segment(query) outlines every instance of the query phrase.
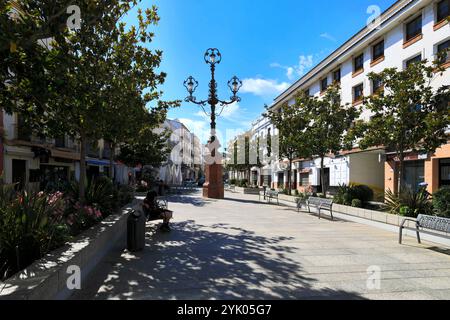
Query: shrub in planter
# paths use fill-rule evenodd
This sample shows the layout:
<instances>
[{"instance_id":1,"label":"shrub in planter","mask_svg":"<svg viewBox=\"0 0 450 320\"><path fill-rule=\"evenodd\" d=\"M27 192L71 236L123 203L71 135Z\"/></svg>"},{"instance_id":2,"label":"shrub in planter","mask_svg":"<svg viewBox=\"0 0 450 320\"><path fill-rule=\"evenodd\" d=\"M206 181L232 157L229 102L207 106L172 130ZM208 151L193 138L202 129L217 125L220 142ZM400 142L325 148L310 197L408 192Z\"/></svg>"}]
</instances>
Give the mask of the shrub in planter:
<instances>
[{"instance_id":1,"label":"shrub in planter","mask_svg":"<svg viewBox=\"0 0 450 320\"><path fill-rule=\"evenodd\" d=\"M237 180L235 179L231 179L230 182L231 185L236 185L237 184Z\"/></svg>"},{"instance_id":2,"label":"shrub in planter","mask_svg":"<svg viewBox=\"0 0 450 320\"><path fill-rule=\"evenodd\" d=\"M363 185L349 185L343 184L339 186L337 192L334 198L335 203L339 204L348 205L352 205L353 199L357 199L361 201L363 206L368 202L373 200L374 196L373 190L367 186Z\"/></svg>"},{"instance_id":3,"label":"shrub in planter","mask_svg":"<svg viewBox=\"0 0 450 320\"><path fill-rule=\"evenodd\" d=\"M365 185L354 185L350 187L350 191L353 199L357 199L361 200L362 203L366 203L373 200L374 196L374 194L373 190L369 187Z\"/></svg>"},{"instance_id":4,"label":"shrub in planter","mask_svg":"<svg viewBox=\"0 0 450 320\"><path fill-rule=\"evenodd\" d=\"M87 205L81 205L80 203L76 203L73 208L69 208L69 212L67 215L67 223L71 229L72 235L77 235L83 231L88 229L95 225L103 219L103 215L99 208Z\"/></svg>"},{"instance_id":5,"label":"shrub in planter","mask_svg":"<svg viewBox=\"0 0 450 320\"><path fill-rule=\"evenodd\" d=\"M113 213L118 209L118 205L117 200L115 196L115 190L113 183L110 179L105 177L102 177L97 179L91 180L87 185L85 193L85 199L84 204L90 206L94 207L98 209L102 212L103 217L106 217ZM72 206L76 206L76 204L80 202L79 195L79 189L78 182L72 182L69 190L68 191L68 195Z\"/></svg>"},{"instance_id":6,"label":"shrub in planter","mask_svg":"<svg viewBox=\"0 0 450 320\"><path fill-rule=\"evenodd\" d=\"M432 201L435 213L440 216L446 217L450 217L450 186L445 186L443 187L433 194L433 201Z\"/></svg>"},{"instance_id":7,"label":"shrub in planter","mask_svg":"<svg viewBox=\"0 0 450 320\"><path fill-rule=\"evenodd\" d=\"M421 188L416 191L414 190L406 189L398 195L394 194L392 191L388 190L385 197L385 204L388 210L393 214L402 215L415 218L420 214L431 215L433 214L433 209L431 200L430 195L425 188ZM404 209L402 210L406 206L408 210Z\"/></svg>"},{"instance_id":8,"label":"shrub in planter","mask_svg":"<svg viewBox=\"0 0 450 320\"><path fill-rule=\"evenodd\" d=\"M134 200L134 189L131 187L127 185L121 185L117 187L116 191L116 195L117 201L119 206L122 207L130 203Z\"/></svg>"},{"instance_id":9,"label":"shrub in planter","mask_svg":"<svg viewBox=\"0 0 450 320\"><path fill-rule=\"evenodd\" d=\"M246 188L248 185L248 181L247 179L243 179L239 181L238 184L239 187Z\"/></svg>"},{"instance_id":10,"label":"shrub in planter","mask_svg":"<svg viewBox=\"0 0 450 320\"><path fill-rule=\"evenodd\" d=\"M149 187L147 185L139 184L136 188L136 192L143 193L147 192L149 191Z\"/></svg>"},{"instance_id":11,"label":"shrub in planter","mask_svg":"<svg viewBox=\"0 0 450 320\"><path fill-rule=\"evenodd\" d=\"M352 202L352 207L358 208L362 208L363 204L361 200L357 199L353 199Z\"/></svg>"},{"instance_id":12,"label":"shrub in planter","mask_svg":"<svg viewBox=\"0 0 450 320\"><path fill-rule=\"evenodd\" d=\"M64 220L64 211L65 203L61 192L49 195L41 192L36 194L24 192L14 193L14 186L0 185L0 279L8 277L31 264L35 260L40 258L48 252L61 246L70 238L68 230Z\"/></svg>"}]
</instances>

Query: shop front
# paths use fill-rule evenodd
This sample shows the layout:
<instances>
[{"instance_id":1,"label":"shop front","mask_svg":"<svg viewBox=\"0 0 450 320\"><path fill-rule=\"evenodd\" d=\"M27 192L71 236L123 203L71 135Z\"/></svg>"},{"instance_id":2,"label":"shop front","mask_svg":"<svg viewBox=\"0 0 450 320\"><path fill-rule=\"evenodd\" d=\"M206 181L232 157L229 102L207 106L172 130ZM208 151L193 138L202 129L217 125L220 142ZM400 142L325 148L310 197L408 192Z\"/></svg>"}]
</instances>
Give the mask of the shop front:
<instances>
[{"instance_id":1,"label":"shop front","mask_svg":"<svg viewBox=\"0 0 450 320\"><path fill-rule=\"evenodd\" d=\"M427 187L428 192L433 193L437 191L441 187L450 185L450 144L447 144L436 150L435 154L417 153L411 152L406 154L405 161L404 173L403 177L404 181L404 185L413 190L423 186ZM387 154L387 157L385 165L385 190L398 191L398 186L395 186L396 175L398 174L398 168L399 162L397 157L393 154Z\"/></svg>"}]
</instances>

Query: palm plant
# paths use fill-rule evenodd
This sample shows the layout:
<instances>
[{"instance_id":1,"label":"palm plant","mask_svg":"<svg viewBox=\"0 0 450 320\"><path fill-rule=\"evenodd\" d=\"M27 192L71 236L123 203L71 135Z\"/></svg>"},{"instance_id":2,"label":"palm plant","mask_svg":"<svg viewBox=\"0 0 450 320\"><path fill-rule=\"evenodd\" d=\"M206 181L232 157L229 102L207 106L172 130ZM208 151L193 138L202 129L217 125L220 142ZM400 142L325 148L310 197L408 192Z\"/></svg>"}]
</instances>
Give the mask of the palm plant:
<instances>
[{"instance_id":1,"label":"palm plant","mask_svg":"<svg viewBox=\"0 0 450 320\"><path fill-rule=\"evenodd\" d=\"M405 189L397 195L389 189L386 193L385 204L390 213L400 215L411 217L416 217L420 214L433 215L433 209L430 195L425 188L421 188L418 190Z\"/></svg>"}]
</instances>

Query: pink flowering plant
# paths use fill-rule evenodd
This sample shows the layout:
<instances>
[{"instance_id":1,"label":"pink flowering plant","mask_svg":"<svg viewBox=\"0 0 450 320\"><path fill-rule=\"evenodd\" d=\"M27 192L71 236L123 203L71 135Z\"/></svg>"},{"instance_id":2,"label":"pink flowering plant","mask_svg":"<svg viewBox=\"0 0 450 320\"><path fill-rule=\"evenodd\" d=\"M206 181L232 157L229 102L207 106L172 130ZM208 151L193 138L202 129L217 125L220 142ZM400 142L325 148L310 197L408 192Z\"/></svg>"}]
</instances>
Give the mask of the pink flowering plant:
<instances>
[{"instance_id":1,"label":"pink flowering plant","mask_svg":"<svg viewBox=\"0 0 450 320\"><path fill-rule=\"evenodd\" d=\"M103 215L100 209L95 206L91 205L83 205L79 202L76 202L72 208L69 208L69 212L66 219L67 223L72 230L72 234L77 234L82 231L88 229L96 224L103 219Z\"/></svg>"}]
</instances>

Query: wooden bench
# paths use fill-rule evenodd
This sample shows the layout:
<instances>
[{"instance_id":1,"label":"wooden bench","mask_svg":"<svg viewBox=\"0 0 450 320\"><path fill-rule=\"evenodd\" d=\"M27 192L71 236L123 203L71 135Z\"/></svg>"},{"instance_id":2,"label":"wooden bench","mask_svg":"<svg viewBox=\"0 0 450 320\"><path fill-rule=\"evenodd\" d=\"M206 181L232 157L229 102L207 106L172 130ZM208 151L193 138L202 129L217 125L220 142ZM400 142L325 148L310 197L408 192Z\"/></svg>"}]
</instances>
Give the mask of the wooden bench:
<instances>
[{"instance_id":1,"label":"wooden bench","mask_svg":"<svg viewBox=\"0 0 450 320\"><path fill-rule=\"evenodd\" d=\"M333 213L332 209L333 201L332 199L321 198L315 197L310 197L306 200L299 200L297 203L297 208L299 212L302 204L306 204L309 213L311 213L311 207L315 207L318 211L319 220L321 217L321 212L322 210L329 211L331 216L331 219L334 220Z\"/></svg>"},{"instance_id":2,"label":"wooden bench","mask_svg":"<svg viewBox=\"0 0 450 320\"><path fill-rule=\"evenodd\" d=\"M450 219L448 218L433 216L424 215L420 215L415 219L409 218L405 218L402 222L400 226L399 233L399 244L402 244L403 229L407 229L416 231L417 239L419 244L421 243L420 232L429 234L434 235L441 235L435 232L441 232L450 233ZM408 221L415 222L415 229L405 227L405 223Z\"/></svg>"}]
</instances>

